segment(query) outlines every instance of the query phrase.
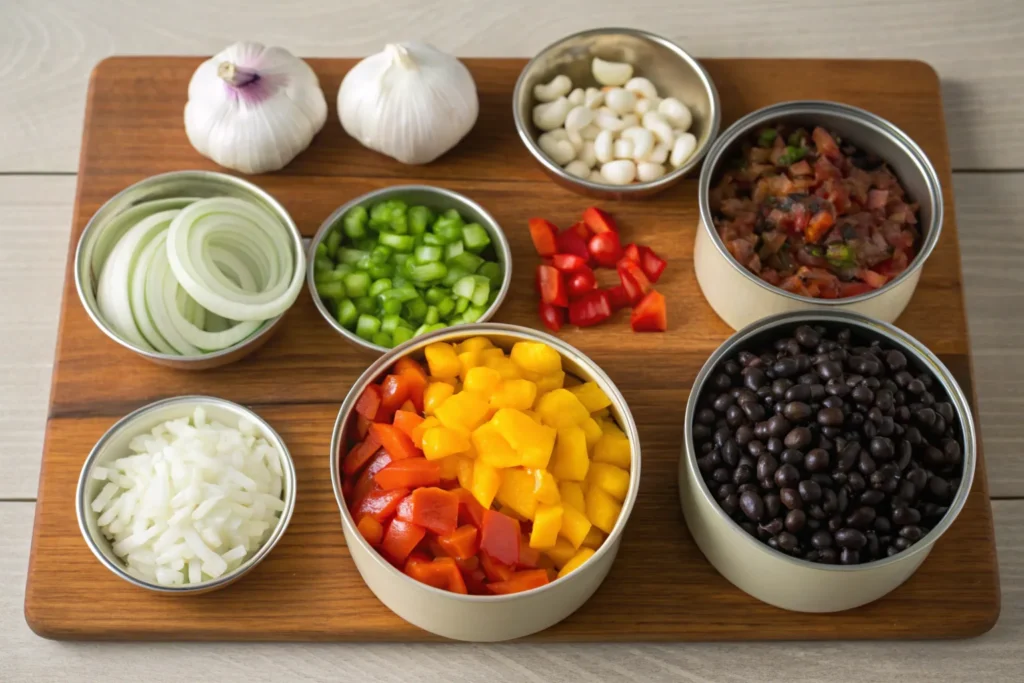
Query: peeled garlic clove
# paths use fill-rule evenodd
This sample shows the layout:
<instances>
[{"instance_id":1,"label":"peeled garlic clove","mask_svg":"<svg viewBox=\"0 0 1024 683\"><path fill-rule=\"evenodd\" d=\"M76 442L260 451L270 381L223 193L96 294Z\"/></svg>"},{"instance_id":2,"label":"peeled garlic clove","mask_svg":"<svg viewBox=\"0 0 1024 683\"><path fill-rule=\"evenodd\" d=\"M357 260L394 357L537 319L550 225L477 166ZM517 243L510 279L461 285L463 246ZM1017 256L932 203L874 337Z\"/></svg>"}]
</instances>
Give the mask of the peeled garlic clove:
<instances>
[{"instance_id":1,"label":"peeled garlic clove","mask_svg":"<svg viewBox=\"0 0 1024 683\"><path fill-rule=\"evenodd\" d=\"M618 185L626 185L631 183L635 180L637 170L636 166L632 160L615 160L601 165L601 176L607 183Z\"/></svg>"},{"instance_id":2,"label":"peeled garlic clove","mask_svg":"<svg viewBox=\"0 0 1024 683\"><path fill-rule=\"evenodd\" d=\"M598 162L603 164L612 161L614 157L613 136L611 130L602 130L594 141L595 155Z\"/></svg>"},{"instance_id":3,"label":"peeled garlic clove","mask_svg":"<svg viewBox=\"0 0 1024 683\"><path fill-rule=\"evenodd\" d=\"M662 100L658 107L658 112L673 128L677 128L687 132L692 124L692 115L689 109L681 102L675 98L667 98Z\"/></svg>"},{"instance_id":4,"label":"peeled garlic clove","mask_svg":"<svg viewBox=\"0 0 1024 683\"><path fill-rule=\"evenodd\" d=\"M625 130L620 134L621 138L630 140L633 144L633 158L637 161L643 161L653 150L655 143L655 138L652 132L636 125Z\"/></svg>"},{"instance_id":5,"label":"peeled garlic clove","mask_svg":"<svg viewBox=\"0 0 1024 683\"><path fill-rule=\"evenodd\" d=\"M621 138L613 142L613 156L617 159L633 159L634 153L634 145L632 140Z\"/></svg>"},{"instance_id":6,"label":"peeled garlic clove","mask_svg":"<svg viewBox=\"0 0 1024 683\"><path fill-rule=\"evenodd\" d=\"M578 152L577 157L579 161L587 164L588 168L592 168L597 164L597 160L594 141L589 140L585 140L582 147Z\"/></svg>"},{"instance_id":7,"label":"peeled garlic clove","mask_svg":"<svg viewBox=\"0 0 1024 683\"><path fill-rule=\"evenodd\" d=\"M678 167L684 164L694 152L697 146L697 141L694 135L687 133L683 133L675 142L670 156L669 161L673 167Z\"/></svg>"},{"instance_id":8,"label":"peeled garlic clove","mask_svg":"<svg viewBox=\"0 0 1024 683\"><path fill-rule=\"evenodd\" d=\"M570 93L572 89L572 81L568 76L561 74L554 77L549 83L536 85L533 90L534 98L541 103L551 102Z\"/></svg>"},{"instance_id":9,"label":"peeled garlic clove","mask_svg":"<svg viewBox=\"0 0 1024 683\"><path fill-rule=\"evenodd\" d=\"M651 131L660 142L670 146L674 144L675 138L671 127L659 113L655 112L649 112L643 115L642 123L645 128Z\"/></svg>"},{"instance_id":10,"label":"peeled garlic clove","mask_svg":"<svg viewBox=\"0 0 1024 683\"><path fill-rule=\"evenodd\" d=\"M602 129L592 123L580 130L581 137L585 140L594 140L601 131Z\"/></svg>"},{"instance_id":11,"label":"peeled garlic clove","mask_svg":"<svg viewBox=\"0 0 1024 683\"><path fill-rule=\"evenodd\" d=\"M662 163L642 162L637 165L637 177L640 182L648 182L659 178L665 175L665 169Z\"/></svg>"},{"instance_id":12,"label":"peeled garlic clove","mask_svg":"<svg viewBox=\"0 0 1024 683\"><path fill-rule=\"evenodd\" d=\"M657 143L652 150L647 160L654 163L664 164L668 159L672 148L668 145L664 143Z\"/></svg>"},{"instance_id":13,"label":"peeled garlic clove","mask_svg":"<svg viewBox=\"0 0 1024 683\"><path fill-rule=\"evenodd\" d=\"M604 105L604 93L600 89L592 87L588 87L585 91L584 105L595 110Z\"/></svg>"},{"instance_id":14,"label":"peeled garlic clove","mask_svg":"<svg viewBox=\"0 0 1024 683\"><path fill-rule=\"evenodd\" d=\"M622 88L610 88L605 94L605 103L611 110L620 115L631 113L634 109L636 105L636 98L635 94Z\"/></svg>"},{"instance_id":15,"label":"peeled garlic clove","mask_svg":"<svg viewBox=\"0 0 1024 683\"><path fill-rule=\"evenodd\" d=\"M556 163L561 166L566 165L575 158L576 152L571 142L567 139L561 139L549 133L545 133L538 137L538 144L544 153Z\"/></svg>"},{"instance_id":16,"label":"peeled garlic clove","mask_svg":"<svg viewBox=\"0 0 1024 683\"><path fill-rule=\"evenodd\" d=\"M568 99L573 106L578 106L584 104L585 98L585 91L581 88L577 88L569 92Z\"/></svg>"},{"instance_id":17,"label":"peeled garlic clove","mask_svg":"<svg viewBox=\"0 0 1024 683\"><path fill-rule=\"evenodd\" d=\"M640 117L633 113L622 116L621 120L626 127L633 127L640 126L641 122Z\"/></svg>"},{"instance_id":18,"label":"peeled garlic clove","mask_svg":"<svg viewBox=\"0 0 1024 683\"><path fill-rule=\"evenodd\" d=\"M633 92L638 98L647 98L652 99L658 97L657 89L651 81L642 77L635 77L627 81L623 87L628 91Z\"/></svg>"},{"instance_id":19,"label":"peeled garlic clove","mask_svg":"<svg viewBox=\"0 0 1024 683\"><path fill-rule=\"evenodd\" d=\"M587 177L589 181L603 184L606 182L598 169L593 169Z\"/></svg>"},{"instance_id":20,"label":"peeled garlic clove","mask_svg":"<svg viewBox=\"0 0 1024 683\"><path fill-rule=\"evenodd\" d=\"M633 67L629 63L608 61L595 57L592 62L591 68L593 77L602 85L607 86L622 86L633 76Z\"/></svg>"},{"instance_id":21,"label":"peeled garlic clove","mask_svg":"<svg viewBox=\"0 0 1024 683\"><path fill-rule=\"evenodd\" d=\"M597 112L595 119L596 125L603 130L618 132L627 127L625 123L612 111L606 108L603 108Z\"/></svg>"},{"instance_id":22,"label":"peeled garlic clove","mask_svg":"<svg viewBox=\"0 0 1024 683\"><path fill-rule=\"evenodd\" d=\"M594 111L583 105L579 105L572 108L567 115L564 123L566 131L577 131L591 124L595 116Z\"/></svg>"},{"instance_id":23,"label":"peeled garlic clove","mask_svg":"<svg viewBox=\"0 0 1024 683\"><path fill-rule=\"evenodd\" d=\"M534 124L542 131L550 131L563 126L567 116L572 106L564 95L553 101L535 106L533 110L532 116Z\"/></svg>"},{"instance_id":24,"label":"peeled garlic clove","mask_svg":"<svg viewBox=\"0 0 1024 683\"><path fill-rule=\"evenodd\" d=\"M565 165L564 170L572 175L581 178L586 178L589 176L591 167L582 161L578 160L575 160Z\"/></svg>"},{"instance_id":25,"label":"peeled garlic clove","mask_svg":"<svg viewBox=\"0 0 1024 683\"><path fill-rule=\"evenodd\" d=\"M662 100L656 96L652 98L640 98L637 102L635 109L635 113L641 117L649 111L657 111L659 105Z\"/></svg>"}]
</instances>

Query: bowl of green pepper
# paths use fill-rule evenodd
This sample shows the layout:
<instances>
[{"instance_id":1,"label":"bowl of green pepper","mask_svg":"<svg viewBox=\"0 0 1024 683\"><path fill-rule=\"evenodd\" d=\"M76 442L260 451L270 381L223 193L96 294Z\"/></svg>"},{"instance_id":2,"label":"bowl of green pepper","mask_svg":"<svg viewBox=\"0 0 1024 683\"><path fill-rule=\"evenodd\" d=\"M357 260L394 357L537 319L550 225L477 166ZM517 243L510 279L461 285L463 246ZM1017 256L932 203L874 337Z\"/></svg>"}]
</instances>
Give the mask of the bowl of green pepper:
<instances>
[{"instance_id":1,"label":"bowl of green pepper","mask_svg":"<svg viewBox=\"0 0 1024 683\"><path fill-rule=\"evenodd\" d=\"M406 185L379 189L356 198L339 207L322 223L310 246L307 274L309 291L321 315L340 335L361 347L379 354L423 334L458 324L484 322L491 318L505 299L511 280L511 250L501 227L485 209L465 196L446 189L422 185Z\"/></svg>"}]
</instances>

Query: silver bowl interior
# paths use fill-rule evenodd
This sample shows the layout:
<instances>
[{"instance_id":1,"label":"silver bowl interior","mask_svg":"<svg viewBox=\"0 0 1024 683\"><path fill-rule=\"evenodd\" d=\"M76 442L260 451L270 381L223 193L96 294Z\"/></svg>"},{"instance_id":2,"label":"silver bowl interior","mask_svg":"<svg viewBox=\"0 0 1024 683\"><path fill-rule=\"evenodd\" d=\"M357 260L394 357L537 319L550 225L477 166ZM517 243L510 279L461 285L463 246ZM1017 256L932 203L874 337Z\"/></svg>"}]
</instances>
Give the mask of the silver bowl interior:
<instances>
[{"instance_id":1,"label":"silver bowl interior","mask_svg":"<svg viewBox=\"0 0 1024 683\"><path fill-rule=\"evenodd\" d=\"M376 360L353 384L339 410L332 434L330 461L332 487L344 524L354 531L353 535L380 564L395 575L396 580L415 581L394 567L363 539L352 518L342 490L341 453L347 451L356 402L368 384L381 380L399 358L410 356L423 362L425 346L437 342L457 343L474 336L485 336L495 345L508 351L518 341L540 341L560 352L564 372L582 381L595 381L612 402L609 408L612 417L628 438L632 447L631 457L630 486L617 522L591 561L605 553L617 543L623 532L638 494L641 471L641 456L638 430L625 399L611 380L597 365L576 348L553 336L527 328L512 325L491 323L475 323L437 331L409 341ZM547 590L553 583L522 593L498 596L463 595L441 591L444 595L460 600L497 602ZM424 584L418 584L425 590L440 591Z\"/></svg>"},{"instance_id":2,"label":"silver bowl interior","mask_svg":"<svg viewBox=\"0 0 1024 683\"><path fill-rule=\"evenodd\" d=\"M696 472L700 487L695 493L704 498L704 503L713 507L735 533L738 542L751 544L760 551L799 565L827 571L853 572L895 562L926 551L954 522L965 505L973 483L977 458L977 440L974 421L967 398L946 366L923 344L895 326L845 311L806 311L781 314L763 319L737 332L723 343L708 359L696 378L686 406L683 451L686 466ZM908 360L908 368L916 372L927 371L934 377L956 412L958 432L963 442L963 469L960 486L945 516L923 538L906 550L890 557L857 565L832 565L808 562L773 549L751 536L724 512L715 499L697 468L692 426L706 384L721 362L739 352L790 334L798 325L821 325L832 331L849 327L855 341L866 343L877 340L903 351Z\"/></svg>"},{"instance_id":3,"label":"silver bowl interior","mask_svg":"<svg viewBox=\"0 0 1024 683\"><path fill-rule=\"evenodd\" d=\"M844 104L820 101L796 101L769 106L745 116L727 129L712 145L700 177L698 196L701 220L710 233L716 247L732 265L761 286L786 297L823 306L841 306L873 297L890 288L921 268L940 238L944 212L941 185L936 171L921 148L904 132L884 119L864 110ZM922 231L922 243L912 262L905 271L878 290L843 299L816 299L793 294L765 282L737 262L725 246L714 226L709 200L709 193L752 134L764 125L783 123L811 128L820 126L837 133L845 141L884 160L900 181L911 199L920 203L918 228Z\"/></svg>"},{"instance_id":4,"label":"silver bowl interior","mask_svg":"<svg viewBox=\"0 0 1024 683\"><path fill-rule=\"evenodd\" d=\"M666 185L689 172L699 163L718 131L720 124L720 107L717 91L708 74L695 59L674 43L653 34L633 29L608 28L585 31L565 38L545 48L525 67L516 84L514 94L514 115L521 138L531 152L550 171L569 181L589 188L627 193ZM634 75L647 78L655 84L661 97L675 97L688 106L694 116L690 131L697 139L697 149L686 163L657 180L623 186L592 182L568 174L542 151L536 141L541 132L532 122L532 112L535 102L533 92L534 86L548 82L560 73L569 76L575 87L601 87L591 75L591 62L595 56L605 60L628 62L634 66Z\"/></svg>"},{"instance_id":5,"label":"silver bowl interior","mask_svg":"<svg viewBox=\"0 0 1024 683\"><path fill-rule=\"evenodd\" d=\"M379 354L391 350L366 340L341 325L334 314L322 300L316 290L314 260L317 247L352 208L363 206L368 210L373 205L389 199L400 199L407 202L410 206L423 205L438 213L450 209L456 209L467 223L476 222L486 230L491 239L491 244L484 253L486 257L496 257L502 268L503 277L498 296L478 322L488 321L497 311L507 295L511 283L512 269L512 254L508 241L500 225L484 208L464 195L442 188L424 185L403 185L385 188L362 195L346 203L333 212L321 225L309 246L307 262L307 286L318 311L335 330L349 341L366 350Z\"/></svg>"},{"instance_id":6,"label":"silver bowl interior","mask_svg":"<svg viewBox=\"0 0 1024 683\"><path fill-rule=\"evenodd\" d=\"M126 188L106 202L92 217L80 237L75 258L75 277L79 298L93 322L111 339L142 356L172 365L207 364L214 359L235 354L239 349L252 345L274 329L283 315L267 321L249 337L230 347L198 356L179 356L141 348L122 337L103 320L95 297L100 272L111 251L124 234L143 216L134 208L143 203L158 200L167 200L166 209L179 208L187 203L173 201L227 196L242 199L259 205L280 221L290 231L295 255L303 253L302 239L297 227L283 206L267 193L248 181L221 173L209 171L177 171L150 177Z\"/></svg>"},{"instance_id":7,"label":"silver bowl interior","mask_svg":"<svg viewBox=\"0 0 1024 683\"><path fill-rule=\"evenodd\" d=\"M96 444L83 465L76 493L76 511L80 529L90 549L100 562L119 577L137 586L160 592L175 594L207 592L227 585L240 577L261 561L276 544L286 529L294 509L296 485L294 463L284 441L269 424L253 412L242 406L222 399L205 396L183 396L155 402L130 413L112 426ZM277 525L261 548L235 569L217 578L198 583L181 586L165 586L149 582L128 572L123 561L113 552L111 544L98 527L98 514L92 510L90 503L99 493L107 482L91 477L93 469L131 454L129 443L136 436L148 432L162 422L191 416L198 406L203 407L209 420L217 420L229 426L236 426L241 417L253 423L267 440L280 451L283 475L283 491L285 507L279 517Z\"/></svg>"}]
</instances>

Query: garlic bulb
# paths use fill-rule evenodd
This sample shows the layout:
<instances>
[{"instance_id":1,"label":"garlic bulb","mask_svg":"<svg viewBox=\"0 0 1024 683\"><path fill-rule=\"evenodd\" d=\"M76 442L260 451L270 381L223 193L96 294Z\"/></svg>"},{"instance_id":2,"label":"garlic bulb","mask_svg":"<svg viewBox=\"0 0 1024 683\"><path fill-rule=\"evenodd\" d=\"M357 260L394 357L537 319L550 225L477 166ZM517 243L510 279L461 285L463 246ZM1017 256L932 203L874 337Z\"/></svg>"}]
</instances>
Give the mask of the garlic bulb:
<instances>
[{"instance_id":1,"label":"garlic bulb","mask_svg":"<svg viewBox=\"0 0 1024 683\"><path fill-rule=\"evenodd\" d=\"M472 128L477 118L479 106L475 84L467 68L458 59L424 43L387 44L383 51L359 61L345 76L338 94L338 109L341 122L346 132L365 146L407 164L423 164L431 162L456 145Z\"/></svg>"},{"instance_id":2,"label":"garlic bulb","mask_svg":"<svg viewBox=\"0 0 1024 683\"><path fill-rule=\"evenodd\" d=\"M268 48L259 43L239 42L230 46L199 66L190 81L185 112L185 127L190 142L199 153L226 167L251 174L273 171L282 168L306 148L325 123L327 114L326 100L315 73L304 61L279 46Z\"/></svg>"}]
</instances>

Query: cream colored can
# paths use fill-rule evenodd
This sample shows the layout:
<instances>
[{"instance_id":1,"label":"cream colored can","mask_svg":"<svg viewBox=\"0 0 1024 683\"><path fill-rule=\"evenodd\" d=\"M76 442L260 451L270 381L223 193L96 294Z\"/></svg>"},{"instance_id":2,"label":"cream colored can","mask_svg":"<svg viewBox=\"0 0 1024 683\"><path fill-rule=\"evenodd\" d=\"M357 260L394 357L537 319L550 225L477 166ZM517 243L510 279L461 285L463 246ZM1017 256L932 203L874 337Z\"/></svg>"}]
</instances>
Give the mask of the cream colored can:
<instances>
[{"instance_id":1,"label":"cream colored can","mask_svg":"<svg viewBox=\"0 0 1024 683\"><path fill-rule=\"evenodd\" d=\"M749 114L729 127L712 146L702 169L698 189L699 215L694 252L695 274L705 298L719 316L734 329L739 329L765 317L785 312L806 310L849 311L892 323L907 306L917 286L924 264L940 238L944 214L941 187L936 171L920 147L902 131L884 119L861 109L833 102L801 101L773 105ZM920 249L907 270L878 290L845 299L818 299L792 294L767 283L738 263L729 252L714 228L709 193L725 165L736 155L748 135L771 123L787 123L805 126L821 126L838 133L845 140L885 160L904 186L909 196L920 205L918 226L923 234Z\"/></svg>"}]
</instances>

